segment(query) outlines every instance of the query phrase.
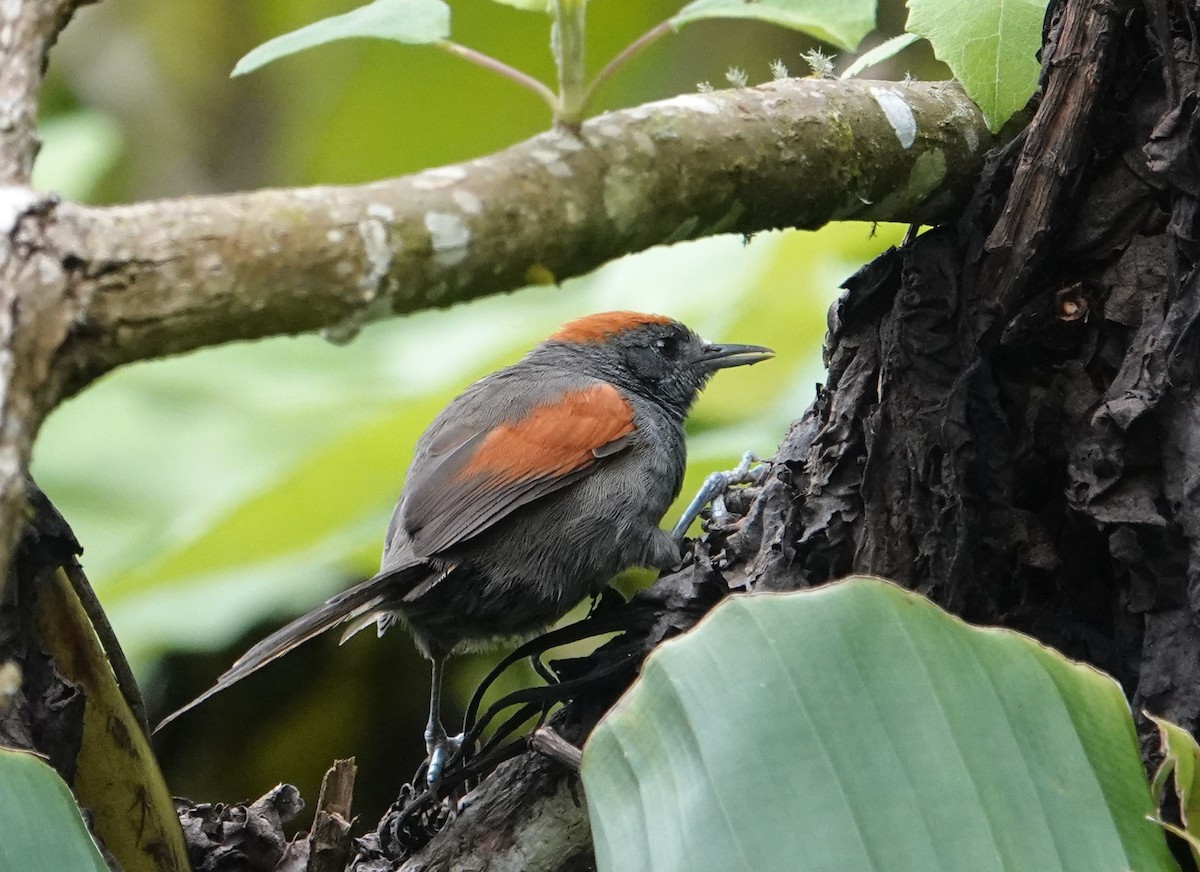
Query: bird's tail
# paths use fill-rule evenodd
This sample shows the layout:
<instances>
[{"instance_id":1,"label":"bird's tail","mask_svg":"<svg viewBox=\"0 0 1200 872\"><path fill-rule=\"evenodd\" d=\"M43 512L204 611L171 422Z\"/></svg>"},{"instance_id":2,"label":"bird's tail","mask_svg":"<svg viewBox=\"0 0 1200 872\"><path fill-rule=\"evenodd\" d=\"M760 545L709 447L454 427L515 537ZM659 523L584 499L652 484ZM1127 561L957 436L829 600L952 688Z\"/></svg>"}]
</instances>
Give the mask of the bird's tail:
<instances>
[{"instance_id":1,"label":"bird's tail","mask_svg":"<svg viewBox=\"0 0 1200 872\"><path fill-rule=\"evenodd\" d=\"M409 571L376 576L331 598L308 613L298 618L253 646L218 678L214 686L163 719L155 728L155 732L198 705L307 641L344 622L363 619L397 596L397 575L411 575L413 570L427 571L420 567L410 567ZM402 593L405 586L401 583L399 588Z\"/></svg>"}]
</instances>

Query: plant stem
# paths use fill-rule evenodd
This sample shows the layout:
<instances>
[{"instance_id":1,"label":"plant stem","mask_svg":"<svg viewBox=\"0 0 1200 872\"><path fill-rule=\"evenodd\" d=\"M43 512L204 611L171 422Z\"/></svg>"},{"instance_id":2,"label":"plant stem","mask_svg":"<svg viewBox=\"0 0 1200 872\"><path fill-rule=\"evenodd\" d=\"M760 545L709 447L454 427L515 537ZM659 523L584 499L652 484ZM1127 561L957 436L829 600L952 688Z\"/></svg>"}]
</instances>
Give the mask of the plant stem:
<instances>
[{"instance_id":1,"label":"plant stem","mask_svg":"<svg viewBox=\"0 0 1200 872\"><path fill-rule=\"evenodd\" d=\"M546 85L529 75L491 56L449 40L442 40L435 43L439 48L504 77L531 91L544 101L556 118L560 115L560 105L558 97Z\"/></svg>"},{"instance_id":2,"label":"plant stem","mask_svg":"<svg viewBox=\"0 0 1200 872\"><path fill-rule=\"evenodd\" d=\"M647 47L672 31L671 19L667 19L652 28L626 47L605 66L601 70L588 86L583 102L584 108L589 104L599 86L622 66Z\"/></svg>"},{"instance_id":3,"label":"plant stem","mask_svg":"<svg viewBox=\"0 0 1200 872\"><path fill-rule=\"evenodd\" d=\"M559 111L557 121L571 127L578 126L583 117L586 101L586 87L584 62L586 5L588 0L554 0L551 45L557 66L559 85Z\"/></svg>"}]
</instances>

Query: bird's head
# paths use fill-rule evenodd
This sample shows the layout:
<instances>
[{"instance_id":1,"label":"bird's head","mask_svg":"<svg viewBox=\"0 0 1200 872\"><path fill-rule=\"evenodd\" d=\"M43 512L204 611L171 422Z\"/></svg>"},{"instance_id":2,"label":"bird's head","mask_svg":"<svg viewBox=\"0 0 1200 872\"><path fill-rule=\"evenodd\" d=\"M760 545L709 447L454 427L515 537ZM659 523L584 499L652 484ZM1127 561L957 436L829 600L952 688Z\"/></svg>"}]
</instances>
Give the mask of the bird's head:
<instances>
[{"instance_id":1,"label":"bird's head","mask_svg":"<svg viewBox=\"0 0 1200 872\"><path fill-rule=\"evenodd\" d=\"M682 420L709 378L719 369L756 363L774 356L772 350L757 345L717 344L706 341L683 324L664 316L626 311L617 311L589 315L566 324L537 347L532 356L560 366L582 371L655 401Z\"/></svg>"}]
</instances>

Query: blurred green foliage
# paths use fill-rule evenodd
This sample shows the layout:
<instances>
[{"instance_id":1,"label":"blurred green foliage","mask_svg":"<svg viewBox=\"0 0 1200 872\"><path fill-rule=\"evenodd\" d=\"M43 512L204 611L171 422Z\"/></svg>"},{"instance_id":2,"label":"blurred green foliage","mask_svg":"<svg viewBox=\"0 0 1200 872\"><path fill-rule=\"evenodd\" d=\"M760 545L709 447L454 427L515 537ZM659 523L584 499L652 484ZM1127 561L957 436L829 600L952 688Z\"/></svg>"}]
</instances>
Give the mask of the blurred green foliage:
<instances>
[{"instance_id":1,"label":"blurred green foliage","mask_svg":"<svg viewBox=\"0 0 1200 872\"><path fill-rule=\"evenodd\" d=\"M687 496L712 469L729 467L747 449L768 456L822 379L819 351L828 306L845 276L899 237L899 229L847 223L813 233L764 233L749 241L726 237L656 249L617 261L587 277L373 326L346 348L309 336L231 345L116 371L52 414L38 441L33 472L85 545L84 564L160 715L200 690L270 624L281 622L372 571L412 444L438 408L470 380L517 357L564 320L604 308L637 308L676 316L712 339L770 344L776 360L716 378L692 416ZM81 9L54 52L44 106L46 147L37 168L38 184L86 202L115 202L266 186L360 182L481 155L538 132L549 122L545 107L510 83L432 49L356 39L280 61L250 76L229 80L233 62L258 42L357 5L351 0L110 0ZM333 755L359 754L360 786L383 803L420 760L426 669L400 632L394 640L357 638L335 657L330 639L315 644L183 719L159 744L173 789L215 800L258 795L282 777L313 798L319 776ZM811 39L754 22L701 22L651 47L599 91L597 108L631 105L693 89L700 80L720 85L730 65L749 70L751 83L769 78L768 64L779 57L796 73ZM485 0L455 0L455 37L549 81L553 75L544 17ZM593 72L626 44L682 6L678 0L596 1L590 10L589 67ZM452 691L465 695L494 654L451 665ZM941 77L925 48L905 52L893 72ZM884 6L876 42L898 31L904 18L898 1Z\"/></svg>"}]
</instances>

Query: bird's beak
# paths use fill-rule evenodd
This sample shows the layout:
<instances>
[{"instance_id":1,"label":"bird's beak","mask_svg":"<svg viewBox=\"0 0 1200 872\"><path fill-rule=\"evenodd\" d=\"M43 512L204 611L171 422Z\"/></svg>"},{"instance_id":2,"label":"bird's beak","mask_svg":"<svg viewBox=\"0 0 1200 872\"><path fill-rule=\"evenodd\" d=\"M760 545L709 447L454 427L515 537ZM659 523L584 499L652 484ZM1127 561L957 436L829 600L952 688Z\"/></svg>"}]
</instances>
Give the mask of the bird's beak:
<instances>
[{"instance_id":1,"label":"bird's beak","mask_svg":"<svg viewBox=\"0 0 1200 872\"><path fill-rule=\"evenodd\" d=\"M775 356L773 350L762 346L739 344L706 344L702 349L696 361L697 367L706 373L720 369L757 363Z\"/></svg>"}]
</instances>

